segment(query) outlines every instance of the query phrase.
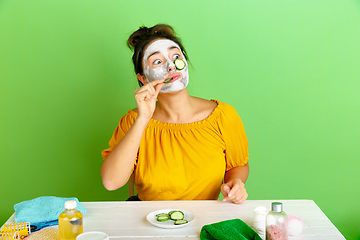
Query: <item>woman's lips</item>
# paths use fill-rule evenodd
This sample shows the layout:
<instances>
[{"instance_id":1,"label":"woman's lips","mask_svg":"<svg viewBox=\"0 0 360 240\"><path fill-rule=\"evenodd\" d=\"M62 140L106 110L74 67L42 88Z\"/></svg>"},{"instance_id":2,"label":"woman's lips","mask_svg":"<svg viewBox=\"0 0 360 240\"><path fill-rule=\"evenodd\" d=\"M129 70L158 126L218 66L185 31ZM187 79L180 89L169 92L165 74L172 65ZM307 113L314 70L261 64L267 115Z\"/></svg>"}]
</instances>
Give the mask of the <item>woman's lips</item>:
<instances>
[{"instance_id":1,"label":"woman's lips","mask_svg":"<svg viewBox=\"0 0 360 240\"><path fill-rule=\"evenodd\" d=\"M173 74L171 75L165 79L164 83L169 83L173 82L177 80L181 77L181 74Z\"/></svg>"}]
</instances>

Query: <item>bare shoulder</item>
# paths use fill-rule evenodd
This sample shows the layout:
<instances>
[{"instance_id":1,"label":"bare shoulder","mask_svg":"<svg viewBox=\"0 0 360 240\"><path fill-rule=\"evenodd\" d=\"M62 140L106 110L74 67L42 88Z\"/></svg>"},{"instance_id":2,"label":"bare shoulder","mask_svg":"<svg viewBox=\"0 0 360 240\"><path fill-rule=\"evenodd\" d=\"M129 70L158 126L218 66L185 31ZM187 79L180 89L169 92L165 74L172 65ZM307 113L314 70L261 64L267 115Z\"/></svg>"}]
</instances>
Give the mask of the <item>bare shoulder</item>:
<instances>
[{"instance_id":1,"label":"bare shoulder","mask_svg":"<svg viewBox=\"0 0 360 240\"><path fill-rule=\"evenodd\" d=\"M201 115L199 117L203 119L204 119L211 115L211 114L218 105L216 102L205 99L194 97L194 101L196 108L197 115Z\"/></svg>"},{"instance_id":2,"label":"bare shoulder","mask_svg":"<svg viewBox=\"0 0 360 240\"><path fill-rule=\"evenodd\" d=\"M194 96L194 101L199 109L202 110L209 110L213 111L217 106L218 104L216 102L201 98L195 97Z\"/></svg>"}]
</instances>

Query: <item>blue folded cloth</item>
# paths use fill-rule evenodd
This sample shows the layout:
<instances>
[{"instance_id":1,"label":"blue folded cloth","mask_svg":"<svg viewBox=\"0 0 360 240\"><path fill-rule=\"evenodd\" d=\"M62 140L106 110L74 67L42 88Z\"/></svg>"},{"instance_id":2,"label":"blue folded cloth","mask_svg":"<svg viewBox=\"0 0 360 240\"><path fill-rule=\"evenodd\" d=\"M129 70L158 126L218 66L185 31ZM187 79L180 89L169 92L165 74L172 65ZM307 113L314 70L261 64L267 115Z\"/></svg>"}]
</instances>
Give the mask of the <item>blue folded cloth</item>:
<instances>
[{"instance_id":1,"label":"blue folded cloth","mask_svg":"<svg viewBox=\"0 0 360 240\"><path fill-rule=\"evenodd\" d=\"M58 218L61 213L65 208L64 203L69 200L75 200L77 203L77 209L85 216L86 210L78 200L77 198L66 198L50 196L43 196L34 199L21 202L14 205L15 215L15 222L21 222L23 221L28 222L32 225L36 225L39 223L52 222L50 221L58 220Z\"/></svg>"}]
</instances>

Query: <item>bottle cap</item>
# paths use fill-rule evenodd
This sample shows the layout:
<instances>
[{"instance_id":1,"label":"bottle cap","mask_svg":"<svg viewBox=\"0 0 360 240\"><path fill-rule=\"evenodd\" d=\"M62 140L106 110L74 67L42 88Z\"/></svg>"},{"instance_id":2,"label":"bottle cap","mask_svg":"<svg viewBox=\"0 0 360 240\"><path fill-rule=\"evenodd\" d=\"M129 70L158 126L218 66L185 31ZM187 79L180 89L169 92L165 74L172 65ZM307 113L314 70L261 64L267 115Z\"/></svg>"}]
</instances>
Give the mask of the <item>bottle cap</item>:
<instances>
[{"instance_id":1,"label":"bottle cap","mask_svg":"<svg viewBox=\"0 0 360 240\"><path fill-rule=\"evenodd\" d=\"M282 212L283 208L283 206L281 202L272 202L272 211L275 212Z\"/></svg>"},{"instance_id":2,"label":"bottle cap","mask_svg":"<svg viewBox=\"0 0 360 240\"><path fill-rule=\"evenodd\" d=\"M72 209L76 208L77 204L75 200L69 200L71 201L66 201L65 204L65 208L68 209Z\"/></svg>"}]
</instances>

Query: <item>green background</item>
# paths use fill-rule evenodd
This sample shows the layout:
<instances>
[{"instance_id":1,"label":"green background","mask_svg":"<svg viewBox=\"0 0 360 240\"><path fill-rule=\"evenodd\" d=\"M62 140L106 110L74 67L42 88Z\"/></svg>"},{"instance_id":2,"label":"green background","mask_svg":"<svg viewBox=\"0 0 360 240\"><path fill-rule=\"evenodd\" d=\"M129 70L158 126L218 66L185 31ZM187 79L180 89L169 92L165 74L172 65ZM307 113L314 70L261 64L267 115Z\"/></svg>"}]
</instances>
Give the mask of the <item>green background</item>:
<instances>
[{"instance_id":1,"label":"green background","mask_svg":"<svg viewBox=\"0 0 360 240\"><path fill-rule=\"evenodd\" d=\"M193 95L209 99L213 98L233 105L243 120L249 141L250 162L251 172L246 186L250 199L313 199L347 239L360 239L359 217L360 187L359 167L360 149L360 0L270 0L186 1L161 0L151 1L92 0L74 1L53 1L45 0L17 1L1 0L0 5L0 135L0 176L1 180L0 223L4 222L13 212L13 204L41 196L77 197L81 201L126 200L127 187L109 193L102 185L99 171L102 161L100 151L105 148L121 116L136 106L133 95L137 84L131 61L132 52L125 46L128 36L141 25L152 26L158 23L171 24L181 37L191 60L189 92Z\"/></svg>"}]
</instances>

